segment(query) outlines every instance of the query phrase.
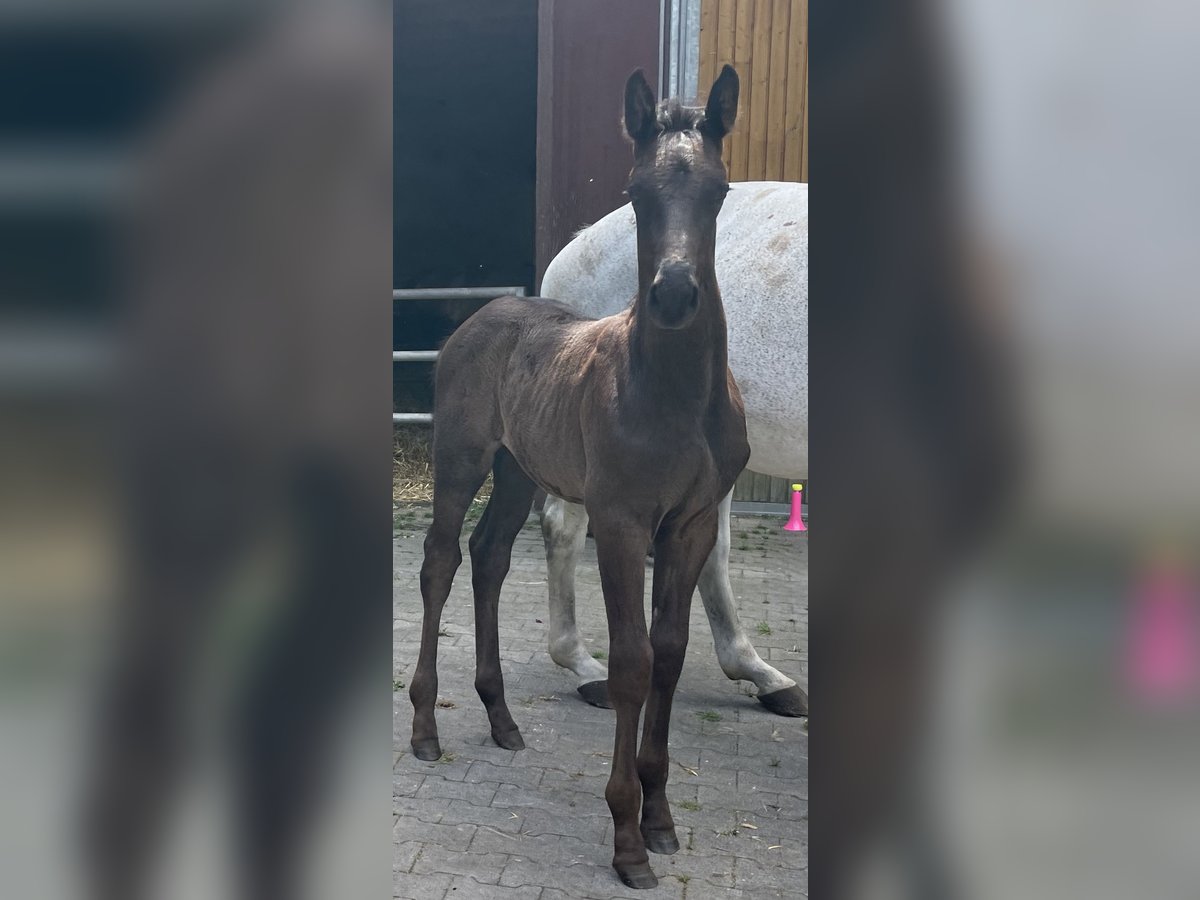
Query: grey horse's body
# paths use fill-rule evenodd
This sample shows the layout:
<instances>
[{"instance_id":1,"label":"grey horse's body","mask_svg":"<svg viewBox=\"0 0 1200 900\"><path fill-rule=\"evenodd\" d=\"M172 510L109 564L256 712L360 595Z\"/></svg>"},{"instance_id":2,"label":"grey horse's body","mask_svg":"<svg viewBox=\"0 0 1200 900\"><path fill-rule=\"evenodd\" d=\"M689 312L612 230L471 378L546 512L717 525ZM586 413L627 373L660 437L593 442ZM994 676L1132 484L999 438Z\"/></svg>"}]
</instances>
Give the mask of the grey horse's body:
<instances>
[{"instance_id":1,"label":"grey horse's body","mask_svg":"<svg viewBox=\"0 0 1200 900\"><path fill-rule=\"evenodd\" d=\"M783 182L735 183L717 219L716 274L722 289L728 323L729 365L743 394L751 453L749 469L796 480L808 478L808 185ZM581 232L550 262L540 290L591 317L608 316L625 308L637 291L636 232L633 210L627 204ZM574 607L574 566L586 532L587 516L581 506L550 496L543 514L550 584L550 650L553 660L577 674L582 696L604 706L607 671L585 648L576 629ZM793 680L761 660L739 623L728 576L730 496L721 505L719 539L701 575L699 585L721 667L730 678L754 681L765 706L782 714L797 715L807 711L807 699Z\"/></svg>"}]
</instances>

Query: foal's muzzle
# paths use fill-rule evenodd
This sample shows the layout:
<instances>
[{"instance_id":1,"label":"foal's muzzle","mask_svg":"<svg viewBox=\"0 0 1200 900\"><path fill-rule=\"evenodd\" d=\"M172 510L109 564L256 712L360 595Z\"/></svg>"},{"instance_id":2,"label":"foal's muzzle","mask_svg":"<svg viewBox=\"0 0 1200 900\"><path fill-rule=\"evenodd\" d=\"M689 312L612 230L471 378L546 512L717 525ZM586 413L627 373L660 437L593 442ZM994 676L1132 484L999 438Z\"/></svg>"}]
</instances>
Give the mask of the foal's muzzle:
<instances>
[{"instance_id":1,"label":"foal's muzzle","mask_svg":"<svg viewBox=\"0 0 1200 900\"><path fill-rule=\"evenodd\" d=\"M698 284L692 266L681 262L671 262L661 266L650 288L648 306L652 319L660 328L675 329L686 327L693 319L698 308L699 296Z\"/></svg>"}]
</instances>

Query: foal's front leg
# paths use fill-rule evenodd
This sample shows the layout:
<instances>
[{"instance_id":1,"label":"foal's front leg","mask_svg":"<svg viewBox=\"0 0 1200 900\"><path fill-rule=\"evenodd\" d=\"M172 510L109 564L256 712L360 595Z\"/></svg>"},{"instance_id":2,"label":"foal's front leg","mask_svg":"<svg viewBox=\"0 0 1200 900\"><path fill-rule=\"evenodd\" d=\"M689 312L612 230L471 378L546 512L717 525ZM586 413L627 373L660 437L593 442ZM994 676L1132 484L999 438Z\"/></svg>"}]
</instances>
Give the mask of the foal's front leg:
<instances>
[{"instance_id":1,"label":"foal's front leg","mask_svg":"<svg viewBox=\"0 0 1200 900\"><path fill-rule=\"evenodd\" d=\"M611 775L606 790L606 797L614 823L614 855L612 864L624 884L633 888L649 888L657 885L657 879L649 866L647 852L638 821L642 793L636 758L639 720L650 682L652 659L651 643L647 635L644 609L645 551L650 535L650 526L622 517L592 514L592 520L609 628L609 699L617 716Z\"/></svg>"},{"instance_id":2,"label":"foal's front leg","mask_svg":"<svg viewBox=\"0 0 1200 900\"><path fill-rule=\"evenodd\" d=\"M718 511L710 509L679 522L664 522L655 539L655 561L652 596L652 625L650 635L653 653L653 670L637 767L644 794L640 829L648 849L657 853L672 854L680 848L665 791L669 768L668 739L673 696L683 664L687 645L691 600L701 570L716 540Z\"/></svg>"}]
</instances>

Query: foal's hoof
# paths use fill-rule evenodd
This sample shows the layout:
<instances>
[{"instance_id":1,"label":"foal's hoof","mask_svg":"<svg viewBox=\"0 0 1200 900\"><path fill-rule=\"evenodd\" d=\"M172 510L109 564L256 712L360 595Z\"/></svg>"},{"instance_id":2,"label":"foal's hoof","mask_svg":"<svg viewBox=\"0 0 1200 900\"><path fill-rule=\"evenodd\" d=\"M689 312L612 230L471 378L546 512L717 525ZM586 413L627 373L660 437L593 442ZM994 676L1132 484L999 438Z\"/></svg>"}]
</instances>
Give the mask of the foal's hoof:
<instances>
[{"instance_id":1,"label":"foal's hoof","mask_svg":"<svg viewBox=\"0 0 1200 900\"><path fill-rule=\"evenodd\" d=\"M757 699L772 713L783 716L796 717L808 716L808 698L804 691L797 685L765 694L758 694Z\"/></svg>"},{"instance_id":2,"label":"foal's hoof","mask_svg":"<svg viewBox=\"0 0 1200 900\"><path fill-rule=\"evenodd\" d=\"M442 752L438 739L411 740L411 744L414 755L419 759L425 761L435 761L441 758Z\"/></svg>"},{"instance_id":3,"label":"foal's hoof","mask_svg":"<svg viewBox=\"0 0 1200 900\"><path fill-rule=\"evenodd\" d=\"M496 744L502 748L510 750L517 751L525 749L525 744L521 735L518 729L515 728L509 731L503 732L492 731L492 736Z\"/></svg>"},{"instance_id":4,"label":"foal's hoof","mask_svg":"<svg viewBox=\"0 0 1200 900\"><path fill-rule=\"evenodd\" d=\"M658 880L651 869L648 863L641 863L627 866L614 866L619 878L627 887L635 889L644 889L653 888L658 885Z\"/></svg>"},{"instance_id":5,"label":"foal's hoof","mask_svg":"<svg viewBox=\"0 0 1200 900\"><path fill-rule=\"evenodd\" d=\"M577 688L578 692L587 703L594 706L608 709L612 708L608 695L607 681L602 681L587 682Z\"/></svg>"},{"instance_id":6,"label":"foal's hoof","mask_svg":"<svg viewBox=\"0 0 1200 900\"><path fill-rule=\"evenodd\" d=\"M641 831L647 850L657 854L668 855L673 854L681 848L674 829L647 830L643 828Z\"/></svg>"}]
</instances>

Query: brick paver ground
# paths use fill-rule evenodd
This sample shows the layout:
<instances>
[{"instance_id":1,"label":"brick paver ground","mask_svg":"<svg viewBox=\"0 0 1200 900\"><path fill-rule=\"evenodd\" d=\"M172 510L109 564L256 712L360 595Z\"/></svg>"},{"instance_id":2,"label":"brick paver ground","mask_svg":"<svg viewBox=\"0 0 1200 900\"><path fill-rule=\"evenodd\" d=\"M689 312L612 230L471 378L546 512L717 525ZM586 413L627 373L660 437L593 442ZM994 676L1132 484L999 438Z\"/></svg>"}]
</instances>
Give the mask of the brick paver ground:
<instances>
[{"instance_id":1,"label":"brick paver ground","mask_svg":"<svg viewBox=\"0 0 1200 900\"><path fill-rule=\"evenodd\" d=\"M632 891L622 886L611 867L612 827L604 796L613 743L613 712L587 706L576 694L574 675L552 663L547 652L547 607L545 559L537 526L532 519L518 538L500 604L501 657L509 705L527 743L524 752L503 751L490 740L485 712L474 690L474 639L469 560L463 531L464 560L445 610L439 654L439 732L445 756L441 762L420 762L410 753L411 709L406 688L418 654L421 613L418 579L427 508L397 508L394 549L394 897L410 900L585 900L615 898L721 898L802 897L807 895L808 739L805 720L774 717L752 699L753 687L728 681L718 667L700 598L693 602L690 646L673 709L669 793L682 849L674 855L649 857L661 883L652 891ZM807 685L807 537L781 531L779 519L736 518L731 561L732 579L743 621L762 657ZM580 631L598 653L607 649L607 632L593 542L589 539L577 573Z\"/></svg>"}]
</instances>

